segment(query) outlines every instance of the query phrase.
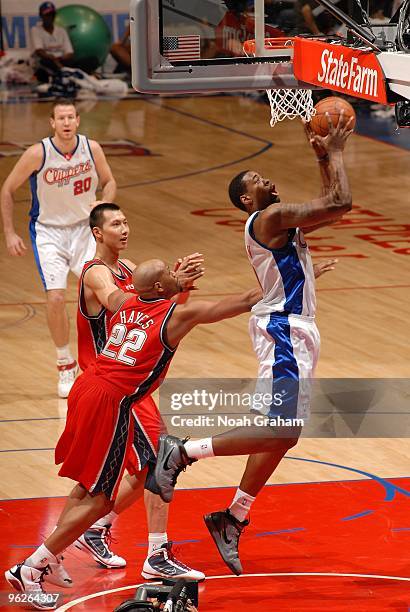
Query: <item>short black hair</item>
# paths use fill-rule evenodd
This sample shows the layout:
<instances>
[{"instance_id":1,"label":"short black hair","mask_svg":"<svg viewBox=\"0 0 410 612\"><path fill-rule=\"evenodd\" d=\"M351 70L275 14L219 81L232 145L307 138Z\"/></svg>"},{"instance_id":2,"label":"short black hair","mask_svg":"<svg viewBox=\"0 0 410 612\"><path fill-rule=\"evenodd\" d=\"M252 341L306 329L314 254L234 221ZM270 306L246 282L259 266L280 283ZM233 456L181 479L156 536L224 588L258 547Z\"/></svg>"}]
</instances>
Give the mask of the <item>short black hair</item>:
<instances>
[{"instance_id":1,"label":"short black hair","mask_svg":"<svg viewBox=\"0 0 410 612\"><path fill-rule=\"evenodd\" d=\"M91 212L89 216L89 223L91 231L94 227L98 227L101 229L104 222L104 215L105 211L119 211L120 207L114 203L101 203L94 207Z\"/></svg>"},{"instance_id":2,"label":"short black hair","mask_svg":"<svg viewBox=\"0 0 410 612\"><path fill-rule=\"evenodd\" d=\"M243 180L244 176L250 171L246 170L241 172L232 179L229 185L228 190L230 199L234 206L245 212L247 211L244 205L241 200L241 196L245 194L247 190L246 186Z\"/></svg>"}]
</instances>

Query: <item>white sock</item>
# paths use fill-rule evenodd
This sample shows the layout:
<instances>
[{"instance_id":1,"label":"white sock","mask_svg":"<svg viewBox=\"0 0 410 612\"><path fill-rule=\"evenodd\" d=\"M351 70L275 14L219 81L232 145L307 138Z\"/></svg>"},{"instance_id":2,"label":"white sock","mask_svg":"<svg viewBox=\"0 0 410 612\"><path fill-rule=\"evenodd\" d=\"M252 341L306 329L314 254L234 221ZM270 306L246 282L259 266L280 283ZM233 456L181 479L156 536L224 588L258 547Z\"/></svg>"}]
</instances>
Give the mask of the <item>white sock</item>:
<instances>
[{"instance_id":1,"label":"white sock","mask_svg":"<svg viewBox=\"0 0 410 612\"><path fill-rule=\"evenodd\" d=\"M187 453L190 458L202 459L214 456L214 453L212 443L212 438L207 438L194 441L189 440L184 445Z\"/></svg>"},{"instance_id":2,"label":"white sock","mask_svg":"<svg viewBox=\"0 0 410 612\"><path fill-rule=\"evenodd\" d=\"M57 365L67 365L73 362L75 360L74 359L71 353L70 346L66 345L62 347L56 347L57 357Z\"/></svg>"},{"instance_id":3,"label":"white sock","mask_svg":"<svg viewBox=\"0 0 410 612\"><path fill-rule=\"evenodd\" d=\"M54 563L58 562L58 558L48 550L43 543L33 554L24 561L25 565L38 569L46 567L50 563Z\"/></svg>"},{"instance_id":4,"label":"white sock","mask_svg":"<svg viewBox=\"0 0 410 612\"><path fill-rule=\"evenodd\" d=\"M118 515L116 512L112 511L111 512L96 521L90 528L91 529L102 528L113 524Z\"/></svg>"},{"instance_id":5,"label":"white sock","mask_svg":"<svg viewBox=\"0 0 410 612\"><path fill-rule=\"evenodd\" d=\"M245 520L250 510L252 504L256 498L250 495L238 488L235 494L234 498L230 507L229 508L230 513L238 520L242 522Z\"/></svg>"},{"instance_id":6,"label":"white sock","mask_svg":"<svg viewBox=\"0 0 410 612\"><path fill-rule=\"evenodd\" d=\"M147 556L151 556L149 555L155 550L159 549L162 545L167 543L168 541L168 537L166 532L162 533L149 533L148 546L148 551Z\"/></svg>"}]
</instances>

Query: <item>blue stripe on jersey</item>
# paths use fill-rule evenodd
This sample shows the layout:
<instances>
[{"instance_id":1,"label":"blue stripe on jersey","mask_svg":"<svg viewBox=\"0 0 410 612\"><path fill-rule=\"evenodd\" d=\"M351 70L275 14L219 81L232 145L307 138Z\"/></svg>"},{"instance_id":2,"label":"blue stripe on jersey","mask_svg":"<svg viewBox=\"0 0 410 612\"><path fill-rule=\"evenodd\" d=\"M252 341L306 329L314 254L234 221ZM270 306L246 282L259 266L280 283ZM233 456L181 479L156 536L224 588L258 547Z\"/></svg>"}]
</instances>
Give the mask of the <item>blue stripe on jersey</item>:
<instances>
[{"instance_id":1,"label":"blue stripe on jersey","mask_svg":"<svg viewBox=\"0 0 410 612\"><path fill-rule=\"evenodd\" d=\"M266 330L275 341L274 358L272 369L273 382L272 383L272 397L276 394L280 394L282 398L282 405L278 406L272 404L268 416L272 417L277 416L281 416L284 418L296 418L297 414L299 383L299 369L292 347L290 324L287 316L279 315L276 313L271 313Z\"/></svg>"},{"instance_id":2,"label":"blue stripe on jersey","mask_svg":"<svg viewBox=\"0 0 410 612\"><path fill-rule=\"evenodd\" d=\"M297 314L301 314L303 310L303 295L305 280L305 275L299 259L297 251L292 242L292 238L289 237L287 245L282 249L272 250L272 254L280 273L283 283L286 300L284 306L284 311L288 313Z\"/></svg>"},{"instance_id":3,"label":"blue stripe on jersey","mask_svg":"<svg viewBox=\"0 0 410 612\"><path fill-rule=\"evenodd\" d=\"M43 273L41 266L36 241L36 222L34 217L31 221L29 226L30 236L36 264L43 284L45 290L47 290L46 282Z\"/></svg>"},{"instance_id":4,"label":"blue stripe on jersey","mask_svg":"<svg viewBox=\"0 0 410 612\"><path fill-rule=\"evenodd\" d=\"M95 165L95 160L93 155L89 141L87 137L85 137L86 141L89 151L91 157Z\"/></svg>"},{"instance_id":5,"label":"blue stripe on jersey","mask_svg":"<svg viewBox=\"0 0 410 612\"><path fill-rule=\"evenodd\" d=\"M32 203L30 211L30 215L33 221L36 221L39 215L40 204L39 202L37 190L37 173L32 173L29 180L32 198Z\"/></svg>"},{"instance_id":6,"label":"blue stripe on jersey","mask_svg":"<svg viewBox=\"0 0 410 612\"><path fill-rule=\"evenodd\" d=\"M270 252L276 263L283 283L286 300L284 306L284 313L301 314L303 310L303 295L305 280L305 275L301 266L296 248L292 245L292 240L296 232L295 229L288 231L288 240L285 246L277 249L271 249L259 241L255 236L253 226L259 212L257 212L252 219L248 230L252 239L263 248Z\"/></svg>"}]
</instances>

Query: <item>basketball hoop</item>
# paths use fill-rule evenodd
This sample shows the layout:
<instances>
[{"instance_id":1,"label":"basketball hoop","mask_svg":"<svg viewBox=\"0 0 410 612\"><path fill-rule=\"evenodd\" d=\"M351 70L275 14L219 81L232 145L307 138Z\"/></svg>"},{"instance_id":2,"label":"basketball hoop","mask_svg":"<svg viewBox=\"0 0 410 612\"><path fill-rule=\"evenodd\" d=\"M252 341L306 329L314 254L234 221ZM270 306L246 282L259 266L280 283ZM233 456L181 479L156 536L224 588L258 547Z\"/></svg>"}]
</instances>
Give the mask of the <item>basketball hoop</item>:
<instances>
[{"instance_id":1,"label":"basketball hoop","mask_svg":"<svg viewBox=\"0 0 410 612\"><path fill-rule=\"evenodd\" d=\"M309 122L316 112L314 106L311 89L266 89L271 109L271 115L270 126L273 127L279 122L285 119L294 119L299 116ZM279 50L286 50L289 55L289 59L293 57L294 37L279 37L277 38L265 38L264 45L265 51L265 55L272 55L268 51ZM243 47L244 51L247 56L256 56L256 41L252 39L244 42Z\"/></svg>"}]
</instances>

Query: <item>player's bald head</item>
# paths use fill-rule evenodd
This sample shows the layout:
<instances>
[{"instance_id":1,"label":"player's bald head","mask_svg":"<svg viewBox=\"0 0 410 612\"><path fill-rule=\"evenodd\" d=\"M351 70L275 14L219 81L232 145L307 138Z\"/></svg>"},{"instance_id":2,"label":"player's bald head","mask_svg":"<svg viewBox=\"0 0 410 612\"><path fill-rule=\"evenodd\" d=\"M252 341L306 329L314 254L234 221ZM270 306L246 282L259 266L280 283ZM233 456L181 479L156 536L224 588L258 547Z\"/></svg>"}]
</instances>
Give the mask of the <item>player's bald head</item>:
<instances>
[{"instance_id":1,"label":"player's bald head","mask_svg":"<svg viewBox=\"0 0 410 612\"><path fill-rule=\"evenodd\" d=\"M167 270L167 264L163 261L159 259L151 259L142 263L136 267L133 273L133 281L134 287L138 294L143 294L152 291L154 288L156 283L161 283L164 274Z\"/></svg>"}]
</instances>

